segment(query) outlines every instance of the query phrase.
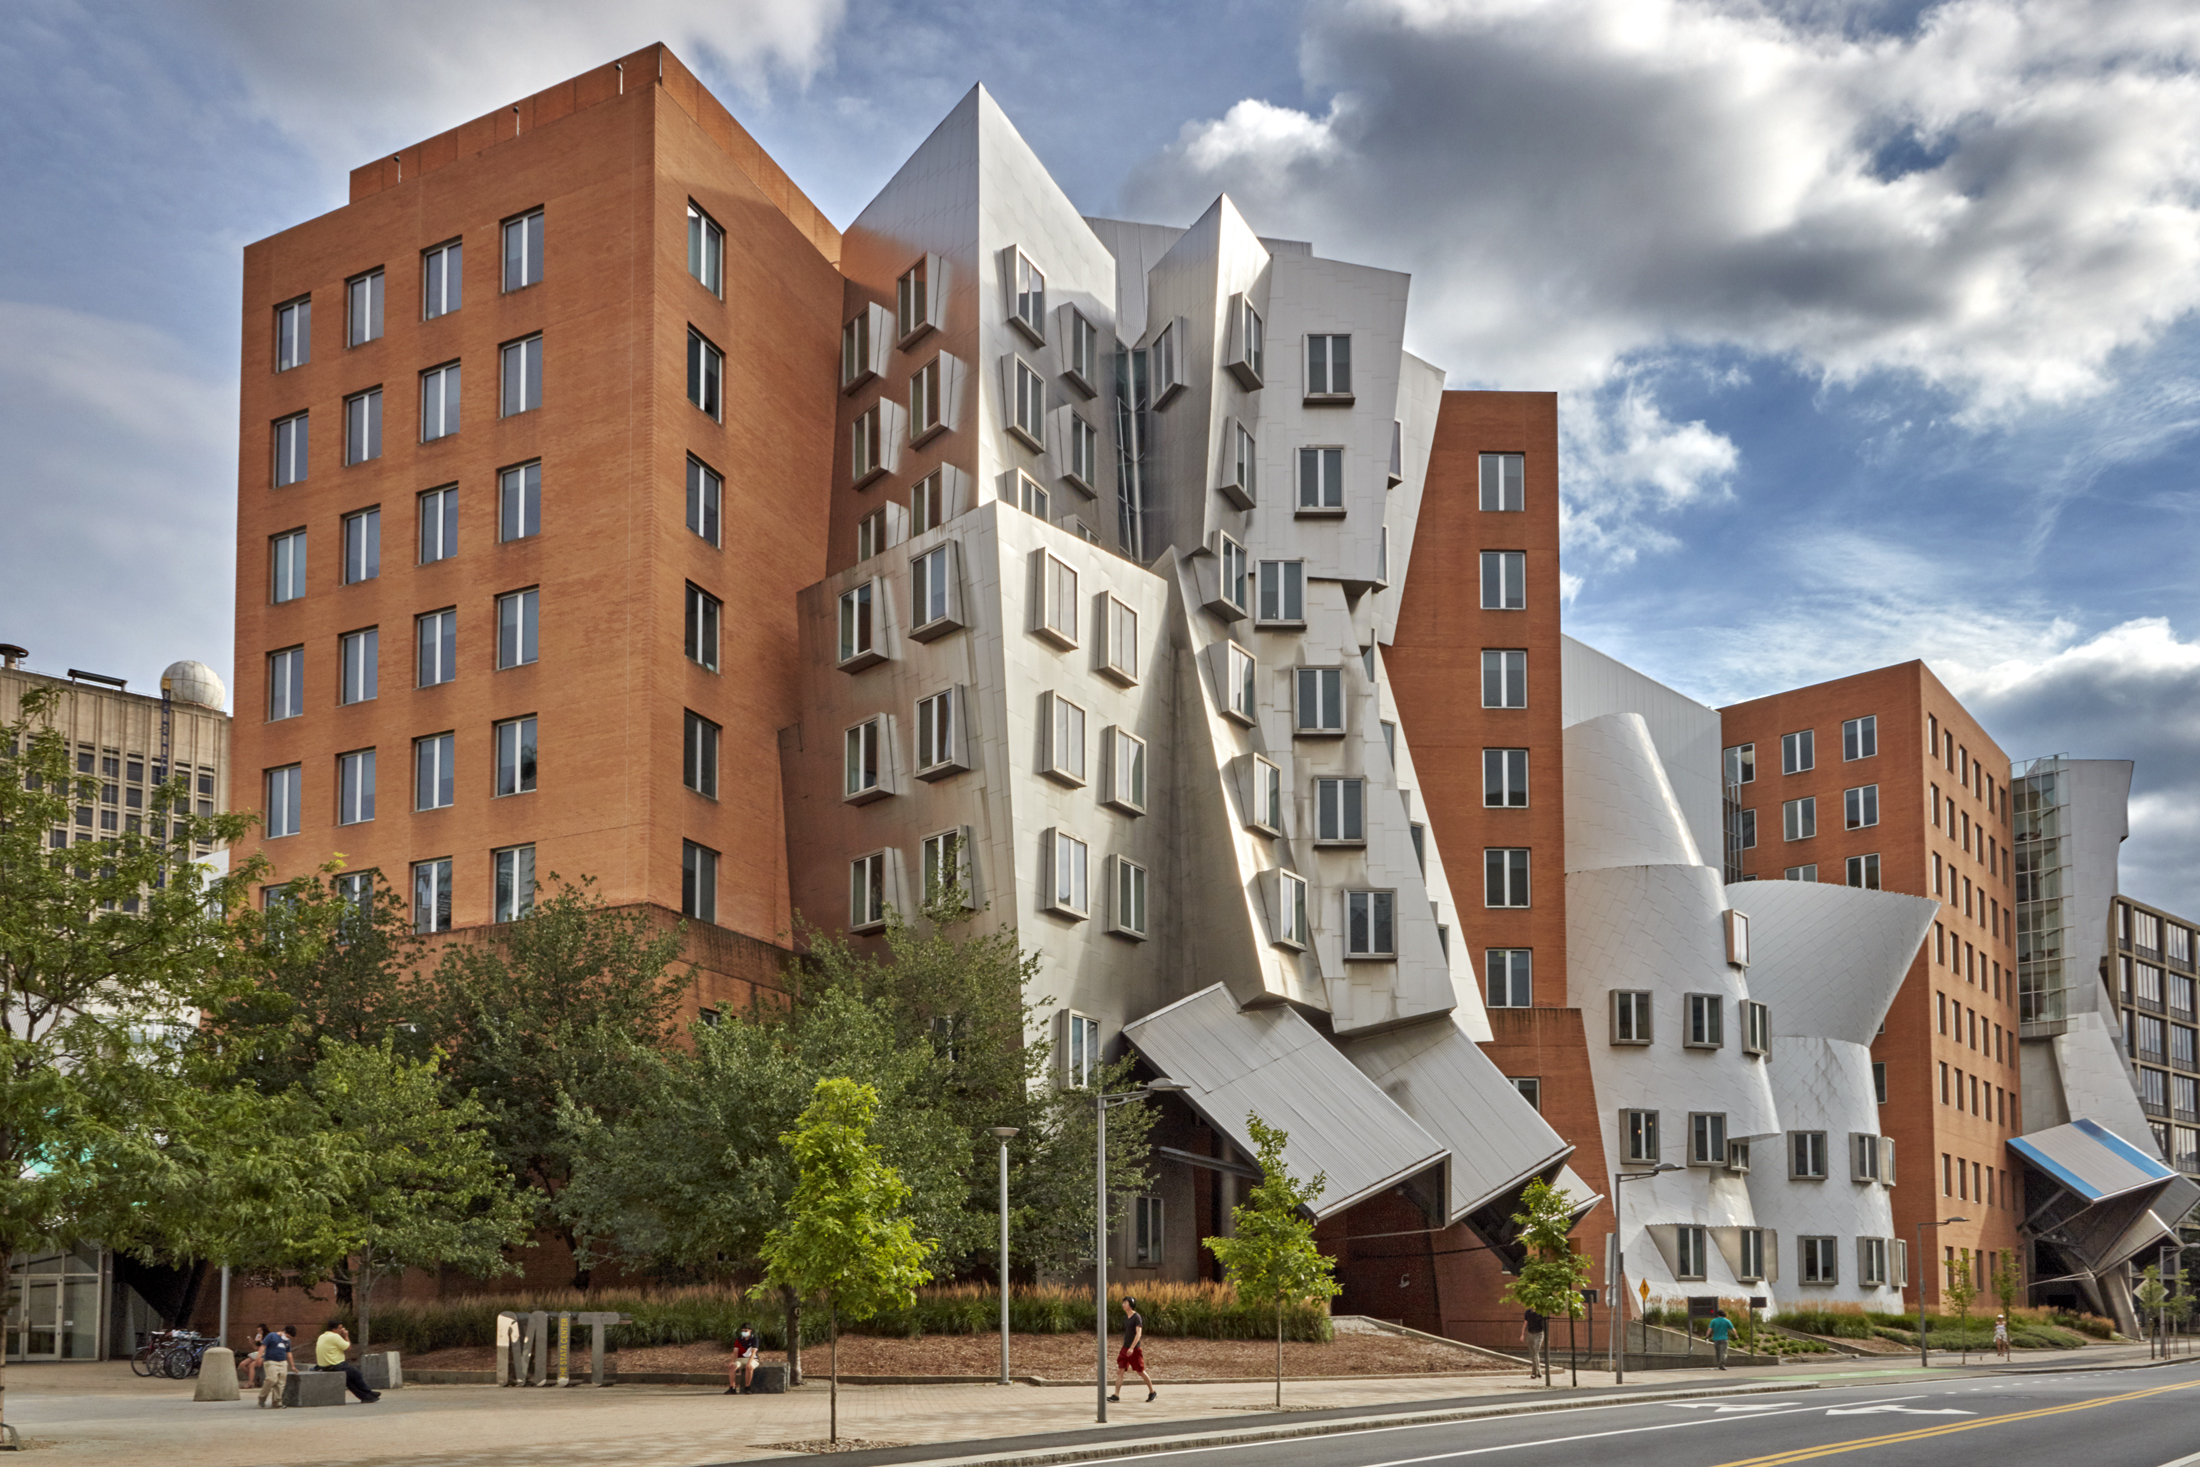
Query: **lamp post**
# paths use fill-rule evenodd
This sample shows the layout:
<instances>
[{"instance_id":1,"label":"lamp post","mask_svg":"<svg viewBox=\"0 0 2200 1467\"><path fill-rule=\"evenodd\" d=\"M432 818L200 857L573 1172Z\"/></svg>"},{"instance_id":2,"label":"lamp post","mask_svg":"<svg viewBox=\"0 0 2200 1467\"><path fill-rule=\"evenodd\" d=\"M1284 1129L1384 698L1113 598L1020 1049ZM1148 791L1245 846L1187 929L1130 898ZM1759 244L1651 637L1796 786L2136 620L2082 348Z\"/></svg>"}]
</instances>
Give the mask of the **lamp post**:
<instances>
[{"instance_id":1,"label":"lamp post","mask_svg":"<svg viewBox=\"0 0 2200 1467\"><path fill-rule=\"evenodd\" d=\"M1096 1091L1096 1158L1095 1283L1097 1372L1096 1376L1097 1422L1107 1422L1107 1342L1110 1326L1107 1304L1106 1258L1108 1206L1106 1151L1106 1111L1112 1106L1144 1099L1148 1093L1178 1092L1190 1088L1180 1082L1160 1078L1146 1082L1141 1089L1112 1095Z\"/></svg>"},{"instance_id":2,"label":"lamp post","mask_svg":"<svg viewBox=\"0 0 2200 1467\"><path fill-rule=\"evenodd\" d=\"M1936 1221L1926 1220L1917 1224L1918 1243L1917 1256L1919 1264L1917 1282L1919 1297L1918 1307L1920 1359L1921 1369L1929 1368L1929 1358L1926 1329L1925 1296L1923 1285L1923 1264L1926 1258L1922 1251L1922 1234L1925 1229L1967 1222L1967 1218L1957 1216Z\"/></svg>"},{"instance_id":3,"label":"lamp post","mask_svg":"<svg viewBox=\"0 0 2200 1467\"><path fill-rule=\"evenodd\" d=\"M1010 1354L1009 1197L1008 1144L1020 1131L1015 1127L1001 1126L990 1128L990 1132L999 1142L999 1201L1000 1219L999 1262L1000 1322L1000 1385L1010 1385Z\"/></svg>"},{"instance_id":4,"label":"lamp post","mask_svg":"<svg viewBox=\"0 0 2200 1467\"><path fill-rule=\"evenodd\" d=\"M1684 1170L1679 1164L1659 1162L1642 1171L1615 1173L1613 1192L1614 1224L1614 1251L1618 1286L1613 1290L1611 1339L1615 1365L1615 1384L1624 1384L1626 1272L1624 1261L1624 1239L1620 1187L1626 1182L1648 1179L1659 1174Z\"/></svg>"}]
</instances>

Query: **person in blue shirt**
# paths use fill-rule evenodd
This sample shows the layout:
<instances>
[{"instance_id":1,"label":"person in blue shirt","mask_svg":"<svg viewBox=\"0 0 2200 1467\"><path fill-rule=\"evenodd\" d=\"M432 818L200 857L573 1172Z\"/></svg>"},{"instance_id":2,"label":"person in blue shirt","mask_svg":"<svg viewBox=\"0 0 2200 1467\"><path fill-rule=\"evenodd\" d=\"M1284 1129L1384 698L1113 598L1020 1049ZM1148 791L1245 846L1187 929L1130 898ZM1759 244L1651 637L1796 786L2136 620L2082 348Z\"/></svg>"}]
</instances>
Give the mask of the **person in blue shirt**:
<instances>
[{"instance_id":1,"label":"person in blue shirt","mask_svg":"<svg viewBox=\"0 0 2200 1467\"><path fill-rule=\"evenodd\" d=\"M1726 1368L1726 1356L1734 1325L1722 1309L1709 1323L1709 1332L1717 1368L1723 1372Z\"/></svg>"},{"instance_id":2,"label":"person in blue shirt","mask_svg":"<svg viewBox=\"0 0 2200 1467\"><path fill-rule=\"evenodd\" d=\"M261 1381L258 1394L258 1405L263 1408L271 1405L282 1408L285 1382L289 1372L292 1345L296 1335L296 1325L287 1325L281 1330L266 1331L259 1342L262 1361Z\"/></svg>"}]
</instances>

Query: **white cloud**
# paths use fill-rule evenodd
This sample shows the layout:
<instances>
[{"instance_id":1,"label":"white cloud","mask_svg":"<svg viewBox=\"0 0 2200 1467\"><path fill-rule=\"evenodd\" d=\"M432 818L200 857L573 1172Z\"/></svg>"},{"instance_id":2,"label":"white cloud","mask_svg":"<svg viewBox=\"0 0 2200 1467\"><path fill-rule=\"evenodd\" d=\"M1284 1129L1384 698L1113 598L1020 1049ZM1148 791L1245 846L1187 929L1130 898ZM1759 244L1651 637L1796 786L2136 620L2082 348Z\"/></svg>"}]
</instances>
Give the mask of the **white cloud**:
<instances>
[{"instance_id":1,"label":"white cloud","mask_svg":"<svg viewBox=\"0 0 2200 1467\"><path fill-rule=\"evenodd\" d=\"M1614 392L1569 394L1561 399L1561 454L1563 465L1562 540L1567 551L1586 550L1607 563L1625 564L1642 550L1668 548L1671 538L1653 525L1653 516L1723 495L1740 458L1734 442L1698 421L1676 424L1667 419L1646 384L1623 380Z\"/></svg>"}]
</instances>

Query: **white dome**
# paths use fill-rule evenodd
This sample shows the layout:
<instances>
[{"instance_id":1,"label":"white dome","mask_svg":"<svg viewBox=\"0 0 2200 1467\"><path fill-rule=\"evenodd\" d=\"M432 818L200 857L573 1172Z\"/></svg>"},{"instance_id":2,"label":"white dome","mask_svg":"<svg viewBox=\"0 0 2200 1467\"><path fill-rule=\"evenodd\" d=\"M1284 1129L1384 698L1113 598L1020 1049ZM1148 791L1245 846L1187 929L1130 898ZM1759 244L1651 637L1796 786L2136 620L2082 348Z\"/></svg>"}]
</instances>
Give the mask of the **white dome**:
<instances>
[{"instance_id":1,"label":"white dome","mask_svg":"<svg viewBox=\"0 0 2200 1467\"><path fill-rule=\"evenodd\" d=\"M170 665L162 675L162 685L174 702L201 705L218 711L224 708L226 701L226 690L222 680L208 665L197 661L185 660Z\"/></svg>"}]
</instances>

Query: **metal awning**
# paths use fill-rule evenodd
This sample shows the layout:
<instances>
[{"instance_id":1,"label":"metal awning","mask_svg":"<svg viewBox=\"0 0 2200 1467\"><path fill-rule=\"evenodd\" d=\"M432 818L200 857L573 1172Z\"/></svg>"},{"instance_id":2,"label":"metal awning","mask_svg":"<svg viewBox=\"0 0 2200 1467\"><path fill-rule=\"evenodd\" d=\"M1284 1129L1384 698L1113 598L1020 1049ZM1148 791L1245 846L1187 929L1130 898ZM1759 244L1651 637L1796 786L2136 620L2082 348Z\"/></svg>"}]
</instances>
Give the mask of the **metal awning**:
<instances>
[{"instance_id":1,"label":"metal awning","mask_svg":"<svg viewBox=\"0 0 2200 1467\"><path fill-rule=\"evenodd\" d=\"M2095 1121L2083 1119L2008 1141L2010 1148L2062 1186L2091 1203L2100 1203L2176 1179L2177 1174Z\"/></svg>"},{"instance_id":2,"label":"metal awning","mask_svg":"<svg viewBox=\"0 0 2200 1467\"><path fill-rule=\"evenodd\" d=\"M2200 1198L2200 1188L2110 1129L2087 1118L2007 1142L2028 1170L2026 1233L2060 1248L2072 1264L2096 1274L2112 1268L2158 1242Z\"/></svg>"}]
</instances>

